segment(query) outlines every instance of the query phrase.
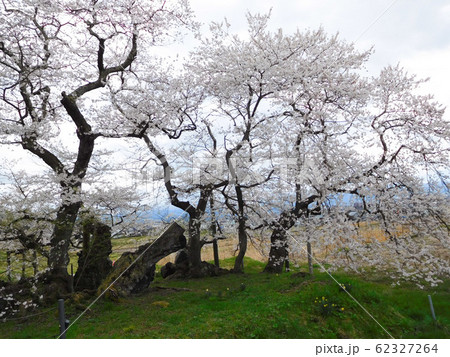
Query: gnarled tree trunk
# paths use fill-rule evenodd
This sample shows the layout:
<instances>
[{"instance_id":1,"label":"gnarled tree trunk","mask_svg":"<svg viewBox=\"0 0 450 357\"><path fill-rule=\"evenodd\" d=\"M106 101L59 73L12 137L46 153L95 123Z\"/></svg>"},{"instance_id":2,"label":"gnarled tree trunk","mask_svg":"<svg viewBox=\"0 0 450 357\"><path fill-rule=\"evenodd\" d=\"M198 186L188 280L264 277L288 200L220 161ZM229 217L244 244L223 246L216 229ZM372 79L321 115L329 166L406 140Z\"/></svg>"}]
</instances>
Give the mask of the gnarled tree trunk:
<instances>
[{"instance_id":1,"label":"gnarled tree trunk","mask_svg":"<svg viewBox=\"0 0 450 357\"><path fill-rule=\"evenodd\" d=\"M239 248L239 252L236 258L234 266L233 271L237 273L244 273L244 262L243 262L247 249L247 240L246 223L246 219L244 211L244 202L242 190L241 186L236 183L235 188L238 204L238 232Z\"/></svg>"},{"instance_id":2,"label":"gnarled tree trunk","mask_svg":"<svg viewBox=\"0 0 450 357\"><path fill-rule=\"evenodd\" d=\"M197 214L193 216L190 216L189 221L189 231L188 250L187 248L188 254L190 271L193 276L200 276L201 256L201 248L202 248L200 235L201 231L201 222L199 218L196 218Z\"/></svg>"},{"instance_id":3,"label":"gnarled tree trunk","mask_svg":"<svg viewBox=\"0 0 450 357\"><path fill-rule=\"evenodd\" d=\"M48 258L48 263L50 270L50 275L63 279L68 279L67 267L70 261L69 254L69 245L77 215L81 204L79 203L75 203L73 204L62 204L58 211L55 223L50 242L50 250Z\"/></svg>"},{"instance_id":4,"label":"gnarled tree trunk","mask_svg":"<svg viewBox=\"0 0 450 357\"><path fill-rule=\"evenodd\" d=\"M289 258L288 247L288 243L287 238L286 229L281 227L276 227L273 231L271 235L271 245L268 262L264 270L265 272L276 273L280 273L283 271L283 267Z\"/></svg>"},{"instance_id":5,"label":"gnarled tree trunk","mask_svg":"<svg viewBox=\"0 0 450 357\"><path fill-rule=\"evenodd\" d=\"M288 230L294 226L294 225L301 216L305 214L307 216L311 214L320 214L320 207L318 206L311 210L307 207L319 197L316 195L312 195L306 199L296 202L295 207L291 210L282 212L280 216L274 225L273 231L271 237L271 245L268 262L264 270L265 272L276 273L281 273L283 269L284 264L287 263L286 267L288 268L289 261L288 240Z\"/></svg>"}]
</instances>

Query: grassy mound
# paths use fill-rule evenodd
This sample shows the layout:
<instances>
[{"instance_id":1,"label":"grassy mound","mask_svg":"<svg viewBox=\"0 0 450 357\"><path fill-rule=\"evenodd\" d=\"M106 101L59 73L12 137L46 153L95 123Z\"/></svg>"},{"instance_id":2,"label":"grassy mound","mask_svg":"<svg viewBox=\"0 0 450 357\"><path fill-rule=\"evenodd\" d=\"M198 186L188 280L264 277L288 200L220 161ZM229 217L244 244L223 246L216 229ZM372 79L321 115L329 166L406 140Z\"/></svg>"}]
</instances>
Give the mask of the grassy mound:
<instances>
[{"instance_id":1,"label":"grassy mound","mask_svg":"<svg viewBox=\"0 0 450 357\"><path fill-rule=\"evenodd\" d=\"M348 295L344 290L348 290L380 323L390 333L397 338L450 338L450 280L430 291L418 290L415 286L405 287L391 287L389 282L379 277L362 277L339 274L335 275L345 288L339 286L326 275L319 273L313 278L294 272L277 275L260 273L264 264L250 259L245 259L246 274L232 274L211 278L174 281L167 281L157 278L150 289L140 295L115 302L100 300L67 332L67 338L389 338L386 334ZM26 319L0 322L0 338L54 338L58 335L57 308L50 310L41 310L42 314ZM90 301L67 301L66 310L69 318L73 321ZM434 322L431 317L427 298L428 294L432 295L438 321ZM227 259L222 262L222 267L232 267L233 259Z\"/></svg>"}]
</instances>

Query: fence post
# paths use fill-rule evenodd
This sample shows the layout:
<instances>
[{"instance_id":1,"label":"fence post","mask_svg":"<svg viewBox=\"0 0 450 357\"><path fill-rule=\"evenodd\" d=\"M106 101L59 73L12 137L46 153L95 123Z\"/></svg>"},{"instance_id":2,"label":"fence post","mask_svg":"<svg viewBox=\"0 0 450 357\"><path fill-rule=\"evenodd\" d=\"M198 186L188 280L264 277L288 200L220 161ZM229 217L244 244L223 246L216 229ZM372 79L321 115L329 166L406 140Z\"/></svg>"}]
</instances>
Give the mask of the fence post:
<instances>
[{"instance_id":1,"label":"fence post","mask_svg":"<svg viewBox=\"0 0 450 357\"><path fill-rule=\"evenodd\" d=\"M59 338L61 339L65 339L66 337L65 331L66 329L66 320L65 316L64 299L58 299L58 312L59 318L60 334Z\"/></svg>"},{"instance_id":2,"label":"fence post","mask_svg":"<svg viewBox=\"0 0 450 357\"><path fill-rule=\"evenodd\" d=\"M6 252L7 268L7 275L8 281L10 281L12 280L11 271L11 252L9 251Z\"/></svg>"},{"instance_id":3,"label":"fence post","mask_svg":"<svg viewBox=\"0 0 450 357\"><path fill-rule=\"evenodd\" d=\"M307 245L308 263L308 267L310 276L313 276L314 272L313 271L312 251L311 242L310 244L309 237L307 241Z\"/></svg>"},{"instance_id":4,"label":"fence post","mask_svg":"<svg viewBox=\"0 0 450 357\"><path fill-rule=\"evenodd\" d=\"M214 237L213 244L213 249L214 259L214 263L216 267L219 267L220 263L219 259L219 255L217 239L215 238Z\"/></svg>"},{"instance_id":5,"label":"fence post","mask_svg":"<svg viewBox=\"0 0 450 357\"><path fill-rule=\"evenodd\" d=\"M432 300L431 295L428 295L428 298L430 307L433 320L436 321L436 317L433 304Z\"/></svg>"}]
</instances>

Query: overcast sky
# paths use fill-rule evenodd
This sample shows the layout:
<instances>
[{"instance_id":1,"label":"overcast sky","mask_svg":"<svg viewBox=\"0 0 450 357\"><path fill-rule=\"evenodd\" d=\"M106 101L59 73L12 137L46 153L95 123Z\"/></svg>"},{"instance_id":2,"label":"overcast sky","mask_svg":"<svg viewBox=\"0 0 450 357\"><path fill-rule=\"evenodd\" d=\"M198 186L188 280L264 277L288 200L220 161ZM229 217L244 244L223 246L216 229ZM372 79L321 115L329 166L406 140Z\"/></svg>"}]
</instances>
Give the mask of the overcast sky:
<instances>
[{"instance_id":1,"label":"overcast sky","mask_svg":"<svg viewBox=\"0 0 450 357\"><path fill-rule=\"evenodd\" d=\"M235 32L246 31L245 12L258 13L266 13L272 8L272 18L271 25L275 29L282 28L286 32L292 32L298 29L323 27L326 31L332 34L339 32L342 39L355 43L359 49L367 49L373 46L375 51L367 68L375 74L386 65L399 63L411 73L417 74L419 78L430 78L430 82L424 85L424 90L435 95L436 99L445 106L450 108L450 0L276 0L189 0L200 22L222 21L225 16ZM449 112L445 118L450 118Z\"/></svg>"}]
</instances>

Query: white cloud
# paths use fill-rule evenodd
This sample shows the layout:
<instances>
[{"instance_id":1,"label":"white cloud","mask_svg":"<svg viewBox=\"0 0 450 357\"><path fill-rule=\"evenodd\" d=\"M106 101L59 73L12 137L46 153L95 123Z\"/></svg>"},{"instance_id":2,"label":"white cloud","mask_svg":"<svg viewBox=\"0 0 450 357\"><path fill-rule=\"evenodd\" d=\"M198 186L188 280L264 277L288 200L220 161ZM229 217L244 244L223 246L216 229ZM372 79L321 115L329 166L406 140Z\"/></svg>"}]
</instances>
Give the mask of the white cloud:
<instances>
[{"instance_id":1,"label":"white cloud","mask_svg":"<svg viewBox=\"0 0 450 357\"><path fill-rule=\"evenodd\" d=\"M375 52L367 66L370 74L376 74L385 66L400 63L420 78L431 77L430 81L423 88L429 93L433 93L440 102L450 108L450 97L448 93L450 53L450 5L447 0L426 1L422 0L375 0L371 1L349 0L255 0L243 1L229 0L222 1L190 0L200 22L220 21L226 16L234 31L245 32L245 12L268 12L272 7L272 18L271 25L273 29L283 28L287 32L322 26L325 30L332 34L339 32L342 39L352 42L358 39L357 46L362 51L374 46Z\"/></svg>"},{"instance_id":2,"label":"white cloud","mask_svg":"<svg viewBox=\"0 0 450 357\"><path fill-rule=\"evenodd\" d=\"M450 22L450 4L445 4L447 5L442 6L439 11L441 21Z\"/></svg>"},{"instance_id":3,"label":"white cloud","mask_svg":"<svg viewBox=\"0 0 450 357\"><path fill-rule=\"evenodd\" d=\"M426 93L434 94L436 99L445 106L450 109L450 94L449 90L450 76L450 68L448 64L450 63L450 46L446 48L429 51L421 51L414 54L414 56L402 59L401 63L409 72L418 74L423 78L430 78L429 82L424 84L423 89ZM449 117L449 113L447 113L447 118Z\"/></svg>"}]
</instances>

